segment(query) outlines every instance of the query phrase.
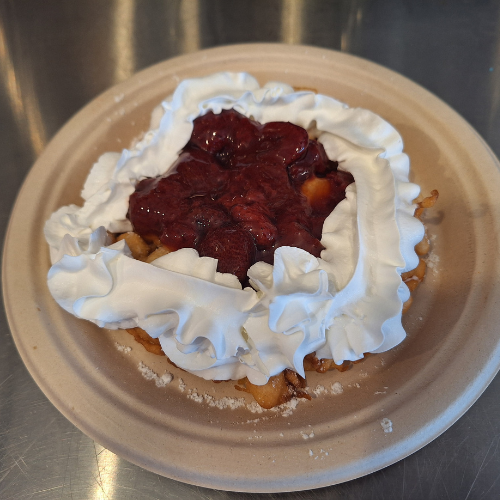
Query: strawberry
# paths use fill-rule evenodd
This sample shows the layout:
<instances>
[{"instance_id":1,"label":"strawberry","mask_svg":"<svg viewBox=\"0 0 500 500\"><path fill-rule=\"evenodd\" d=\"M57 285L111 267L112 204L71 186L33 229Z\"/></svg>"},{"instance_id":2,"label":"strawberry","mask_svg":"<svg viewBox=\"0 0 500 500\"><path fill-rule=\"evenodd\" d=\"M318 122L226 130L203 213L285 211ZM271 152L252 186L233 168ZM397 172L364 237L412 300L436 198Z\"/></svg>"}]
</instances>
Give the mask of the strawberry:
<instances>
[{"instance_id":1,"label":"strawberry","mask_svg":"<svg viewBox=\"0 0 500 500\"><path fill-rule=\"evenodd\" d=\"M305 154L309 139L307 131L301 127L288 122L269 122L264 125L261 131L262 137L259 142L257 156L258 163L265 163L283 165L288 165L299 159Z\"/></svg>"},{"instance_id":2,"label":"strawberry","mask_svg":"<svg viewBox=\"0 0 500 500\"><path fill-rule=\"evenodd\" d=\"M283 246L290 246L302 248L316 257L319 257L321 252L324 248L318 239L317 239L305 228L297 222L284 225L278 225L279 234L275 248Z\"/></svg>"},{"instance_id":3,"label":"strawberry","mask_svg":"<svg viewBox=\"0 0 500 500\"><path fill-rule=\"evenodd\" d=\"M189 201L184 198L185 194L185 188L178 179L177 174L167 177L161 177L154 179L146 179L140 182L135 192L130 196L128 216L137 233L144 236L150 234L159 236L165 223L171 221L180 216L186 210L189 205ZM175 210L171 209L175 206Z\"/></svg>"},{"instance_id":4,"label":"strawberry","mask_svg":"<svg viewBox=\"0 0 500 500\"><path fill-rule=\"evenodd\" d=\"M315 140L311 140L306 152L303 157L288 167L288 174L292 182L297 186L304 182L314 173L325 174L329 167L329 161L323 146Z\"/></svg>"},{"instance_id":5,"label":"strawberry","mask_svg":"<svg viewBox=\"0 0 500 500\"><path fill-rule=\"evenodd\" d=\"M214 196L225 188L228 180L228 173L215 163L210 155L204 151L192 149L187 152L182 153L174 166L184 185L188 196L193 196L208 195Z\"/></svg>"},{"instance_id":6,"label":"strawberry","mask_svg":"<svg viewBox=\"0 0 500 500\"><path fill-rule=\"evenodd\" d=\"M191 211L187 214L186 219L191 222L193 222L201 233L205 233L210 229L214 229L227 224L231 221L231 217L229 215L224 209L224 207L210 200L208 200L204 197L198 197L193 199Z\"/></svg>"},{"instance_id":7,"label":"strawberry","mask_svg":"<svg viewBox=\"0 0 500 500\"><path fill-rule=\"evenodd\" d=\"M239 222L239 226L251 233L259 249L270 248L273 244L277 235L277 229L270 219L270 213L266 206L254 203L248 204L239 204L235 205L231 208L230 213L234 220Z\"/></svg>"},{"instance_id":8,"label":"strawberry","mask_svg":"<svg viewBox=\"0 0 500 500\"><path fill-rule=\"evenodd\" d=\"M243 115L233 110L228 110L216 115L211 111L193 121L193 132L190 140L190 144L217 156L221 163L225 165L228 161L228 157L232 156L237 150L247 150L257 141L258 129L256 122L249 120Z\"/></svg>"},{"instance_id":9,"label":"strawberry","mask_svg":"<svg viewBox=\"0 0 500 500\"><path fill-rule=\"evenodd\" d=\"M197 241L198 237L197 233L193 227L189 225L177 222L173 222L165 226L160 238L161 243L171 251L177 250L181 248L190 247L194 247Z\"/></svg>"},{"instance_id":10,"label":"strawberry","mask_svg":"<svg viewBox=\"0 0 500 500\"><path fill-rule=\"evenodd\" d=\"M230 273L236 275L240 281L244 281L249 267L254 263L255 259L256 249L254 240L249 232L236 226L225 226L209 231L206 236L197 247L200 256L206 256L218 259L218 263L217 270L222 273Z\"/></svg>"}]
</instances>

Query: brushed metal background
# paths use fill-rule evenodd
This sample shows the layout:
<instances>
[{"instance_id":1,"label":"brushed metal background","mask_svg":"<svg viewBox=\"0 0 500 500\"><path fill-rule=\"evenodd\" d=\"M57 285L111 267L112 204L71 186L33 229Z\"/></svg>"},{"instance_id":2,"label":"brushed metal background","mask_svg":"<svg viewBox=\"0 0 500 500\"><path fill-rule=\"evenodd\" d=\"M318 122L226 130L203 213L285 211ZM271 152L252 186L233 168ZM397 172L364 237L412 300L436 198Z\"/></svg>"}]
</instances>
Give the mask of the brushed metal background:
<instances>
[{"instance_id":1,"label":"brushed metal background","mask_svg":"<svg viewBox=\"0 0 500 500\"><path fill-rule=\"evenodd\" d=\"M2 242L15 196L27 172L47 143L68 118L101 92L143 68L170 57L208 47L244 42L277 42L306 44L350 52L396 70L433 92L466 118L500 157L500 1L404 0L169 0L85 0L80 2L64 0L0 0L0 231ZM465 416L434 442L401 462L369 476L340 485L307 492L275 494L243 494L209 490L180 483L156 475L124 461L81 433L53 407L33 382L16 352L2 308L0 319L0 499L261 499L500 499L500 376L496 379Z\"/></svg>"}]
</instances>

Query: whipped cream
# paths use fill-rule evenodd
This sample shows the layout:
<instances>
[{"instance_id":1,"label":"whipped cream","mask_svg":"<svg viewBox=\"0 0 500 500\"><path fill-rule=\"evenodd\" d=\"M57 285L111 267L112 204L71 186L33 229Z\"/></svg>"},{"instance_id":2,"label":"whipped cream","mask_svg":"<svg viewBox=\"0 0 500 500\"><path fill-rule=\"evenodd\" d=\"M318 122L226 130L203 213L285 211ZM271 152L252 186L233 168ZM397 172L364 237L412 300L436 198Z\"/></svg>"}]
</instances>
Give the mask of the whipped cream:
<instances>
[{"instance_id":1,"label":"whipped cream","mask_svg":"<svg viewBox=\"0 0 500 500\"><path fill-rule=\"evenodd\" d=\"M415 268L419 262L413 247L424 237L424 226L413 216L420 187L408 181L409 163L400 135L390 124L368 110L354 109L330 97L304 91L296 92L287 84L272 82L260 87L256 79L245 73L222 73L181 82L172 96L153 112L150 131L132 149L102 155L89 173L82 192L84 207L72 205L58 209L45 224L45 237L50 246L52 264L47 283L54 298L67 311L102 327L114 329L140 327L159 340L165 353L177 366L207 379L238 379L246 376L254 384L265 384L270 377L289 367L304 376L303 358L315 350L319 358L332 358L338 365L345 360L359 360L365 352L384 352L401 342L406 335L401 323L402 305L409 297L409 290L401 279L401 273ZM301 249L283 246L275 251L274 266L259 261L247 271L252 287L243 289L235 276L216 272L217 260L199 256L195 249L182 249L166 255L149 264L133 259L124 240L110 245L106 231L121 232L133 230L127 215L129 199L140 179L167 174L192 134L193 120L211 110L215 113L231 108L261 123L286 120L315 132L330 159L339 161L339 169L350 172L356 181L346 189L346 197L325 220L321 242L325 248L319 259Z\"/></svg>"}]
</instances>

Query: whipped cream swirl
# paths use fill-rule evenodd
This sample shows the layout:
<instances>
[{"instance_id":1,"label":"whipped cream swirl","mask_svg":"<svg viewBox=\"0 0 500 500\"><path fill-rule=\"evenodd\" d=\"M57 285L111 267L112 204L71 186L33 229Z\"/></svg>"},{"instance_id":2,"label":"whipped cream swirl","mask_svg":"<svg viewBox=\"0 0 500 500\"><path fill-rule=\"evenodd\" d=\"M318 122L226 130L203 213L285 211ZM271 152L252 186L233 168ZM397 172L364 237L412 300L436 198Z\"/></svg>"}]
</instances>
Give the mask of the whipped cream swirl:
<instances>
[{"instance_id":1,"label":"whipped cream swirl","mask_svg":"<svg viewBox=\"0 0 500 500\"><path fill-rule=\"evenodd\" d=\"M352 108L332 98L306 91L296 92L287 84L272 82L260 87L256 79L245 73L222 73L181 82L172 96L153 112L150 131L132 149L102 155L89 173L82 192L84 207L72 205L58 209L45 224L45 235L51 250L52 266L48 275L48 286L55 299L66 311L110 329L140 327L159 340L166 355L179 366L206 379L238 379L246 376L254 384L265 384L270 377L289 367L304 376L303 357L315 350L319 358L332 358L338 365L345 360L359 360L365 352L384 352L401 342L406 337L401 322L402 305L409 297L409 290L401 279L401 273L416 267L419 261L413 247L423 238L424 230L419 220L413 217L419 186L408 181L409 161L400 136L392 126L370 111ZM314 131L330 159L338 161L340 169L350 172L356 181L346 189L346 197L325 220L321 242L325 248L319 259L299 248L281 247L275 251L274 266L259 261L247 271L252 287L243 289L235 276L216 272L217 260L199 256L195 249L182 249L166 255L149 264L133 259L124 240L110 245L106 231L121 232L133 230L127 215L129 199L140 179L167 174L191 135L194 119L210 110L218 114L224 109L233 109L260 122L287 121Z\"/></svg>"}]
</instances>

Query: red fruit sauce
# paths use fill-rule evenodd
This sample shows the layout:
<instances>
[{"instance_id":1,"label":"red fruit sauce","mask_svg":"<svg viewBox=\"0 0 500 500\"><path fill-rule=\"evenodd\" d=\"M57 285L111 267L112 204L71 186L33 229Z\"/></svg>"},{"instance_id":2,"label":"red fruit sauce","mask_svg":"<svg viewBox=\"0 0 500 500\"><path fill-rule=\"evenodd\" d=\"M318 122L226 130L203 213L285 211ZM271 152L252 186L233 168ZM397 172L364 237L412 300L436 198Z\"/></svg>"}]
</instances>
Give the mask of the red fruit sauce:
<instances>
[{"instance_id":1,"label":"red fruit sauce","mask_svg":"<svg viewBox=\"0 0 500 500\"><path fill-rule=\"evenodd\" d=\"M324 220L345 196L345 189L353 180L351 174L337 170L338 163L328 159L322 145L309 137L305 129L287 122L273 122L262 125L230 109L217 115L211 112L195 119L192 136L171 170L164 176L142 180L130 198L129 217L135 232L148 241L158 240L172 251L186 247L195 248L201 256L209 256L218 259L218 272L235 274L243 284L247 284L247 270L257 261L273 262L274 251L281 246L293 246L301 248L318 257L323 247L320 240Z\"/></svg>"}]
</instances>

